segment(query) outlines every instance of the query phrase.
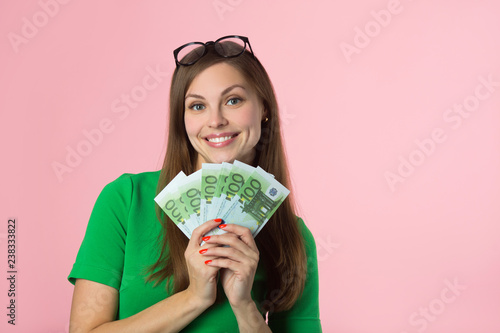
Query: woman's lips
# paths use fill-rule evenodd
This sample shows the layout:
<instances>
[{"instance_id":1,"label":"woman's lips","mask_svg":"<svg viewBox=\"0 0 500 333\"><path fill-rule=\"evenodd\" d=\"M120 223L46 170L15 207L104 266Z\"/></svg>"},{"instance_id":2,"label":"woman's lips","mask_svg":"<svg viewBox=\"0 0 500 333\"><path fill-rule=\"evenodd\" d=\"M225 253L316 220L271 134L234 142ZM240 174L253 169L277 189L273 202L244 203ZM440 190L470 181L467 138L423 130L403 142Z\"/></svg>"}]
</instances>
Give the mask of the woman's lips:
<instances>
[{"instance_id":1,"label":"woman's lips","mask_svg":"<svg viewBox=\"0 0 500 333\"><path fill-rule=\"evenodd\" d=\"M239 133L221 133L219 134L213 134L209 135L204 138L207 143L210 147L219 148L224 147L228 145L235 140Z\"/></svg>"}]
</instances>

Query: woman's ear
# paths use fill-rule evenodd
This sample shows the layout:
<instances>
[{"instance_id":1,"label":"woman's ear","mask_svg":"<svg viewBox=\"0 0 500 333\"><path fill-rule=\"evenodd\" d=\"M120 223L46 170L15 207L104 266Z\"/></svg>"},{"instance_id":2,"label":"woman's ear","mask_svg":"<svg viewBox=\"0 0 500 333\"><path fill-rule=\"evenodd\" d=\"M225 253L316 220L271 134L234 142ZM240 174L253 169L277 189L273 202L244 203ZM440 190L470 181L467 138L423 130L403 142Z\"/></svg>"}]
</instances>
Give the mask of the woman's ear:
<instances>
[{"instance_id":1,"label":"woman's ear","mask_svg":"<svg viewBox=\"0 0 500 333\"><path fill-rule=\"evenodd\" d=\"M264 109L264 112L263 112L261 121L263 122L267 122L269 120L268 116L268 112L267 109Z\"/></svg>"}]
</instances>

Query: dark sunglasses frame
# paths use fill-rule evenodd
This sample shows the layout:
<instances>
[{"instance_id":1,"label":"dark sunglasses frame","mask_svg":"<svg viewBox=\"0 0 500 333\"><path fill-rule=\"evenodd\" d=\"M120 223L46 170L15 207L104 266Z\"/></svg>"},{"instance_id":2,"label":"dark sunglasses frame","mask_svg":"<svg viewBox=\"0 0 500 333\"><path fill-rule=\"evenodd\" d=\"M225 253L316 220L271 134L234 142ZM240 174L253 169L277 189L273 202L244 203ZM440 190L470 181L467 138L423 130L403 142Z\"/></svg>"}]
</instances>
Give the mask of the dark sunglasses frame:
<instances>
[{"instance_id":1,"label":"dark sunglasses frame","mask_svg":"<svg viewBox=\"0 0 500 333\"><path fill-rule=\"evenodd\" d=\"M244 45L240 53L233 55L229 55L221 54L218 48L214 47L217 53L222 57L226 58L230 58L239 56L245 52L247 45L248 45L250 51L253 57L255 58L252 48L249 41L247 37L235 35L225 36L220 38L215 41L209 41L204 43L200 42L193 42L185 44L179 47L173 51L174 56L176 64L176 68L181 65L184 66L188 66L192 65L204 56L207 52L207 45L215 45L222 42L226 39L239 39L243 41ZM179 52L186 47L190 46L195 44L203 47L203 52L200 57L186 64L180 62L178 58Z\"/></svg>"}]
</instances>

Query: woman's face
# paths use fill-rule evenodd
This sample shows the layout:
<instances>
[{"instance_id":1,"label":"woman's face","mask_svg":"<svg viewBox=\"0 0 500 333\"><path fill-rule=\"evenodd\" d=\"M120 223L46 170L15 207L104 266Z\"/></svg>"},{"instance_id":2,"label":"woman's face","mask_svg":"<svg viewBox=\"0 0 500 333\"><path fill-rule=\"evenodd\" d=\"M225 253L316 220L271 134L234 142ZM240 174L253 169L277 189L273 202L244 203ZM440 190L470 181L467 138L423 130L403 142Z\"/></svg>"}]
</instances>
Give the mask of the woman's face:
<instances>
[{"instance_id":1,"label":"woman's face","mask_svg":"<svg viewBox=\"0 0 500 333\"><path fill-rule=\"evenodd\" d=\"M265 114L263 106L255 92L237 69L225 63L219 63L209 67L197 75L190 85L185 97L185 109L184 116L187 135L193 147L198 152L197 169L201 168L201 163L213 163L232 162L236 159L248 164L252 164L255 154L255 147L261 136L261 122Z\"/></svg>"}]
</instances>

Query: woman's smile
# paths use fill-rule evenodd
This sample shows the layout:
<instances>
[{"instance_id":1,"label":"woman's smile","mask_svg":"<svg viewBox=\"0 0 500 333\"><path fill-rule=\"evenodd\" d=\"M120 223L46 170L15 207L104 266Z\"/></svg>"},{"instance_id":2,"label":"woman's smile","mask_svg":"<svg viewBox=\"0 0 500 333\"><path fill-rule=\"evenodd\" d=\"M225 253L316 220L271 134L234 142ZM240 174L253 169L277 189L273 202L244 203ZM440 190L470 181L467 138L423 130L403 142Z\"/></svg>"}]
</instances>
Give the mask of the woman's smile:
<instances>
[{"instance_id":1,"label":"woman's smile","mask_svg":"<svg viewBox=\"0 0 500 333\"><path fill-rule=\"evenodd\" d=\"M206 140L208 145L215 148L224 147L228 145L234 141L234 140L238 135L238 133L229 133L225 132L227 133L214 134L206 135L205 140Z\"/></svg>"}]
</instances>

